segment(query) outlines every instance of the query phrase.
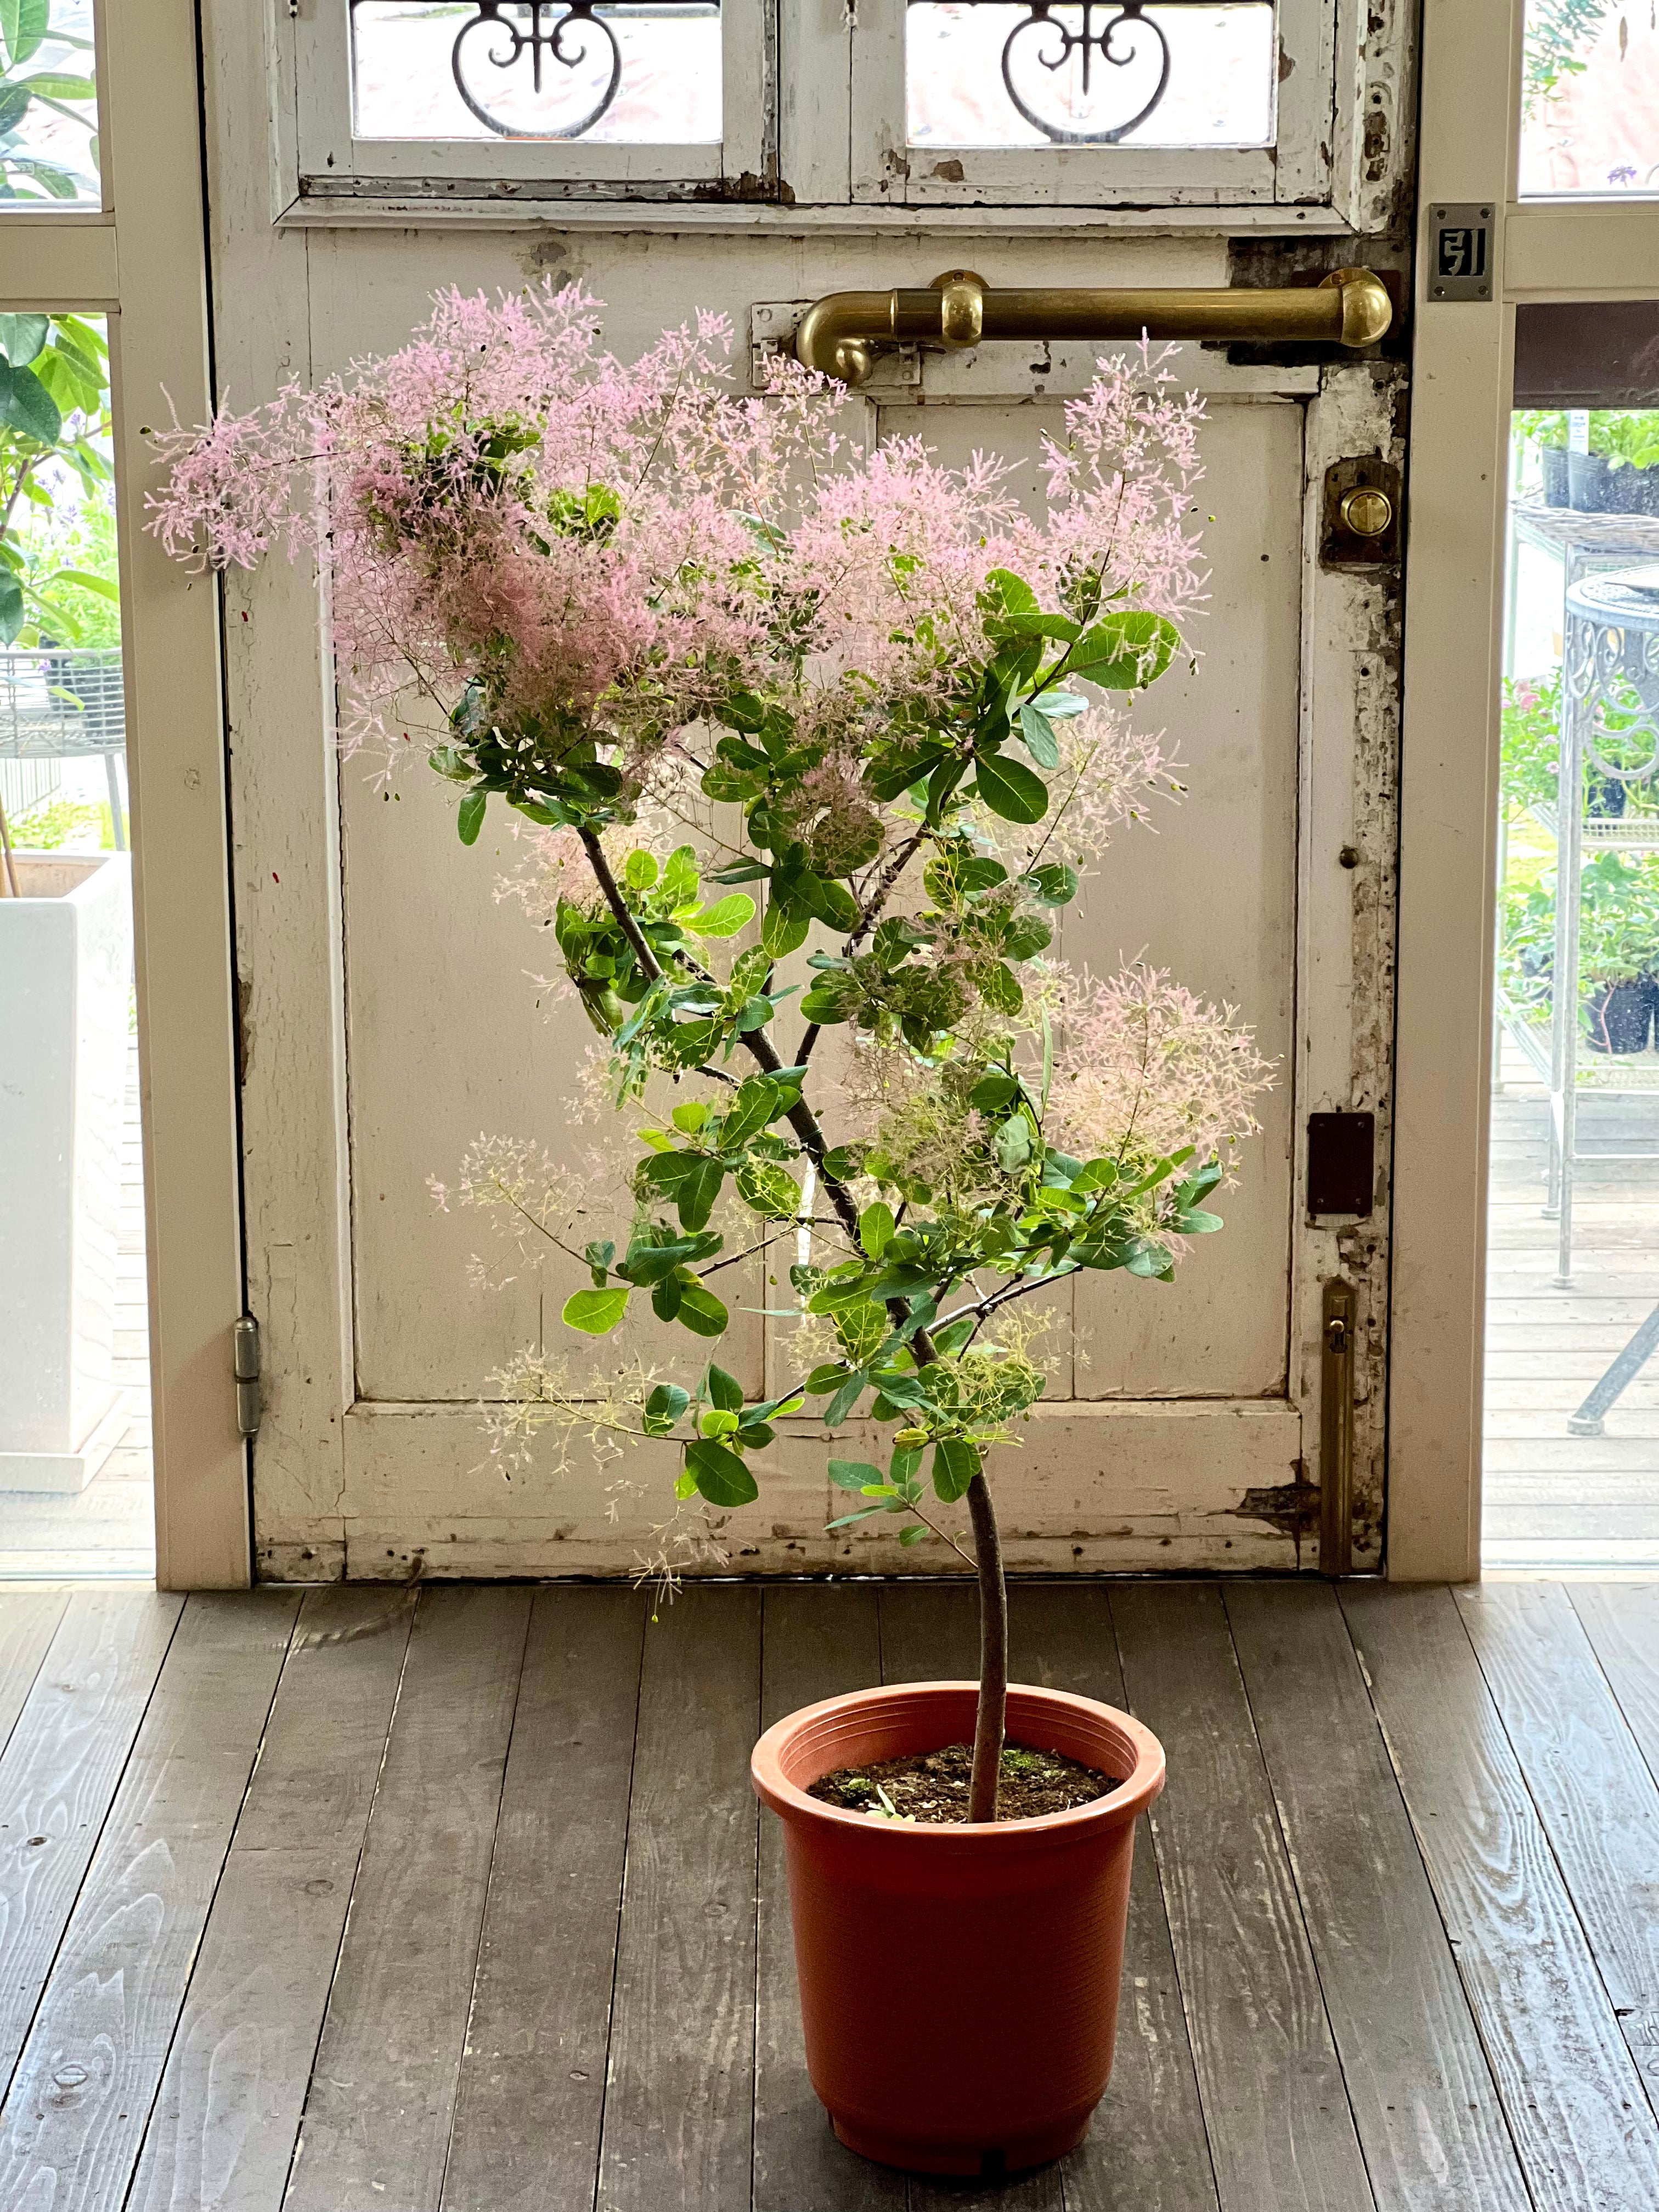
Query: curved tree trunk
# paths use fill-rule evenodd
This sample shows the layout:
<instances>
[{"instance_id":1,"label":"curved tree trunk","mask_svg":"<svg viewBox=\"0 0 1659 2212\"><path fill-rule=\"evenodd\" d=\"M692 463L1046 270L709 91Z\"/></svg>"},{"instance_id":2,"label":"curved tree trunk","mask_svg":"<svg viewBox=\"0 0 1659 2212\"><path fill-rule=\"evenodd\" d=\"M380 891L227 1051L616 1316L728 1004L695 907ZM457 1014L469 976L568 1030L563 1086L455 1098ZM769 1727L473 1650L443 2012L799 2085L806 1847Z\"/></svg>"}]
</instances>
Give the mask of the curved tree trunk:
<instances>
[{"instance_id":1,"label":"curved tree trunk","mask_svg":"<svg viewBox=\"0 0 1659 2212\"><path fill-rule=\"evenodd\" d=\"M1005 1735L1008 1661L1006 1592L998 1527L988 1484L982 1469L975 1475L966 1494L974 1534L980 1601L980 1681L975 1735L969 1814L970 1823L996 1820L1000 1756Z\"/></svg>"}]
</instances>

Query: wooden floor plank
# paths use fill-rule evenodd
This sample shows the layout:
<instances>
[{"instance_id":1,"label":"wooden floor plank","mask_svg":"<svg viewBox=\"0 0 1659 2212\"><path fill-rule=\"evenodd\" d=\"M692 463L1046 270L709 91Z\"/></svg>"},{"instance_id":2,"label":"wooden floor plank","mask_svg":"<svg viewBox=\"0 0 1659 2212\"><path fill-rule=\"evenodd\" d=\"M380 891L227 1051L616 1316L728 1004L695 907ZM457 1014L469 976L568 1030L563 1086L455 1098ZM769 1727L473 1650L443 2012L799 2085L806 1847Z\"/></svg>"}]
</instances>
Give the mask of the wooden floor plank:
<instances>
[{"instance_id":1,"label":"wooden floor plank","mask_svg":"<svg viewBox=\"0 0 1659 2212\"><path fill-rule=\"evenodd\" d=\"M527 1639L442 2202L446 2212L538 2212L591 2203L598 2161L642 1652L649 1600L628 1587L547 1588L537 1593Z\"/></svg>"},{"instance_id":2,"label":"wooden floor plank","mask_svg":"<svg viewBox=\"0 0 1659 2212\"><path fill-rule=\"evenodd\" d=\"M127 2192L214 1892L258 1752L299 1604L298 1592L191 1596L172 1641L0 2115L0 2205L49 2212L117 2212Z\"/></svg>"},{"instance_id":3,"label":"wooden floor plank","mask_svg":"<svg viewBox=\"0 0 1659 2212\"><path fill-rule=\"evenodd\" d=\"M881 1680L887 1683L974 1679L978 1672L978 1605L974 1584L955 1578L946 1580L894 1582L881 1584L879 1596ZM1011 1674L1019 1678L1019 1652L1011 1653Z\"/></svg>"},{"instance_id":4,"label":"wooden floor plank","mask_svg":"<svg viewBox=\"0 0 1659 2212\"><path fill-rule=\"evenodd\" d=\"M1164 1742L1170 1782L1151 1816L1223 2212L1368 2212L1373 2202L1296 1892L1218 1589L1211 1584L1120 1585L1111 1600L1129 1706Z\"/></svg>"},{"instance_id":5,"label":"wooden floor plank","mask_svg":"<svg viewBox=\"0 0 1659 2212\"><path fill-rule=\"evenodd\" d=\"M1655 1780L1659 1783L1659 1583L1584 1583L1572 1585L1570 1595L1626 1720Z\"/></svg>"},{"instance_id":6,"label":"wooden floor plank","mask_svg":"<svg viewBox=\"0 0 1659 2212\"><path fill-rule=\"evenodd\" d=\"M1143 1824L1135 1847L1113 2075L1084 2145L1064 2163L1065 2212L1214 2212L1218 2200L1150 1827ZM1122 1709L1125 1699L1108 1592L1104 1586L1016 1585L1010 1592L1011 1638L1016 1680L1094 1698Z\"/></svg>"},{"instance_id":7,"label":"wooden floor plank","mask_svg":"<svg viewBox=\"0 0 1659 2212\"><path fill-rule=\"evenodd\" d=\"M395 1588L337 1585L307 1591L267 1727L261 1757L233 1838L152 2117L127 2212L279 2212L414 1615L412 1595Z\"/></svg>"},{"instance_id":8,"label":"wooden floor plank","mask_svg":"<svg viewBox=\"0 0 1659 2212\"><path fill-rule=\"evenodd\" d=\"M1486 2060L1334 1589L1325 1583L1237 1583L1224 1590L1225 1605L1279 1816L1372 2189L1381 2212L1526 2212L1529 2202Z\"/></svg>"},{"instance_id":9,"label":"wooden floor plank","mask_svg":"<svg viewBox=\"0 0 1659 2212\"><path fill-rule=\"evenodd\" d=\"M1559 1873L1449 1590L1353 1583L1344 1589L1342 1601L1538 2212L1650 2212L1659 2201L1659 2131L1598 1977L1593 1955Z\"/></svg>"},{"instance_id":10,"label":"wooden floor plank","mask_svg":"<svg viewBox=\"0 0 1659 2212\"><path fill-rule=\"evenodd\" d=\"M69 1602L0 1761L0 2095L9 2083L184 1607L182 1598L144 1590L79 1590Z\"/></svg>"},{"instance_id":11,"label":"wooden floor plank","mask_svg":"<svg viewBox=\"0 0 1659 2212\"><path fill-rule=\"evenodd\" d=\"M781 1821L761 1814L753 2201L754 2212L902 2212L907 2197L903 2176L857 2156L839 2143L806 2076ZM762 1725L767 1728L794 1710L823 1698L872 1686L880 1680L877 1592L870 1583L775 1585L764 1594Z\"/></svg>"},{"instance_id":12,"label":"wooden floor plank","mask_svg":"<svg viewBox=\"0 0 1659 2212\"><path fill-rule=\"evenodd\" d=\"M435 2212L441 2185L532 1593L522 1587L437 1585L422 1591L308 2095L286 2212L337 2212L382 2203L400 2212Z\"/></svg>"},{"instance_id":13,"label":"wooden floor plank","mask_svg":"<svg viewBox=\"0 0 1659 2212\"><path fill-rule=\"evenodd\" d=\"M1536 1582L1458 1591L1458 1607L1580 1921L1588 1936L1626 2045L1659 2112L1659 1791L1613 1695L1565 1586Z\"/></svg>"},{"instance_id":14,"label":"wooden floor plank","mask_svg":"<svg viewBox=\"0 0 1659 2212\"><path fill-rule=\"evenodd\" d=\"M38 1673L70 1597L67 1587L45 1589L19 1589L0 1595L0 1753L3 1749Z\"/></svg>"},{"instance_id":15,"label":"wooden floor plank","mask_svg":"<svg viewBox=\"0 0 1659 2212\"><path fill-rule=\"evenodd\" d=\"M600 2212L720 2212L749 2203L752 2150L757 1813L748 1776L748 1758L759 1727L762 1595L757 1588L689 1586L662 1613L646 1638L597 2201Z\"/></svg>"}]
</instances>

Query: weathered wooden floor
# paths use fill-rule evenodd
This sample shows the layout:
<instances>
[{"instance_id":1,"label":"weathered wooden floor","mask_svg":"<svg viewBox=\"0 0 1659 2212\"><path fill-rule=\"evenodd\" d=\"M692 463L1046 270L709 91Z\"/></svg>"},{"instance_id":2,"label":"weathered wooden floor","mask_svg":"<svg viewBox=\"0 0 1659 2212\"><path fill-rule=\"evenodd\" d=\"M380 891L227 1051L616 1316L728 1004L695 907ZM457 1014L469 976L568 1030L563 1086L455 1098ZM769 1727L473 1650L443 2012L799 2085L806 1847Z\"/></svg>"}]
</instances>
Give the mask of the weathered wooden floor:
<instances>
[{"instance_id":1,"label":"weathered wooden floor","mask_svg":"<svg viewBox=\"0 0 1659 2212\"><path fill-rule=\"evenodd\" d=\"M1659 1097L1586 1096L1580 1103L1580 1146L1586 1152L1652 1151L1652 1158L1579 1162L1575 1214L1575 1280L1571 1290L1555 1289L1558 1223L1544 1214L1550 1105L1511 1046L1505 1056L1505 1090L1493 1099L1486 1353L1483 1552L1489 1568L1576 1567L1589 1573L1659 1568L1659 1357L1650 1362L1607 1413L1601 1437L1571 1436L1566 1421L1659 1300Z\"/></svg>"},{"instance_id":2,"label":"weathered wooden floor","mask_svg":"<svg viewBox=\"0 0 1659 2212\"><path fill-rule=\"evenodd\" d=\"M1018 1674L1128 1704L1164 1738L1172 1780L1139 1845L1116 2072L1086 2147L1060 2166L988 2185L922 2184L862 2163L835 2143L804 2076L778 1837L749 1796L746 1753L763 1723L819 1694L970 1668L973 1600L961 1585L702 1586L649 1624L642 1599L617 1587L356 1587L189 1599L110 1588L0 1592L0 2197L7 2212L916 2212L955 2203L1047 2212L1654 2212L1659 2181L1659 1584L1511 1583L1480 1591L1199 1583L1020 1587L1013 1601ZM903 2065L908 1962L866 1958L847 1970L890 1986L893 2040L871 2063Z\"/></svg>"}]
</instances>

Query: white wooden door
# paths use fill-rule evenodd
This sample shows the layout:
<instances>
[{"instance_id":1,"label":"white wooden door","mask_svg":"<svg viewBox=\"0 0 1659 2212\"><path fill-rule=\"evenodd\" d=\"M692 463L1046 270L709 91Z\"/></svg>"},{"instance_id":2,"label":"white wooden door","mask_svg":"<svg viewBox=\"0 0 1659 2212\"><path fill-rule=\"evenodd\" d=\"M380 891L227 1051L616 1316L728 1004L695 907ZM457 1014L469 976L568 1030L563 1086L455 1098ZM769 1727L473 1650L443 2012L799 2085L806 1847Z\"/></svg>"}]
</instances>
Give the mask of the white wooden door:
<instances>
[{"instance_id":1,"label":"white wooden door","mask_svg":"<svg viewBox=\"0 0 1659 2212\"><path fill-rule=\"evenodd\" d=\"M1104 970L1136 954L1241 1011L1278 1070L1220 1237L1194 1251L1173 1287L1103 1276L1077 1291L1062 1362L1023 1449L993 1462L1010 1564L1018 1571L1317 1566L1322 1285L1340 1278L1358 1297L1351 1540L1355 1565L1376 1565L1382 1547L1398 570L1323 568L1317 552L1326 466L1359 455L1399 463L1400 365L1186 347L1176 367L1208 405L1194 503L1211 577L1195 672L1170 673L1139 708L1180 750L1191 792L1148 833L1121 836L1064 922L1065 956ZM562 1103L587 1033L568 1003L538 1009L552 946L500 884L522 861L501 816L465 850L446 786L409 775L387 794L327 743L325 631L309 578L271 567L228 584L251 1296L265 1332L266 1415L255 1454L254 1506L261 1571L276 1577L628 1573L667 1507L586 1458L506 1479L485 1450L476 1401L518 1347L553 1336L568 1282L553 1267L483 1288L468 1267L480 1228L430 1197L481 1132L527 1137L573 1158L583 1141ZM992 283L1212 284L1401 255L1392 210L1409 151L1396 133L1339 179L1330 147L1362 143L1362 88L1376 76L1402 114L1408 49L1392 20L1365 45L1336 4L1285 9L1280 40L1305 33L1343 118L1297 210L1251 196L1271 169L1237 165L1239 204L1188 209L1152 154L1136 190L1165 195L1164 236L1109 204L1129 189L1091 147L1087 213L1056 207L1039 144L985 169L985 205L869 206L874 147L894 143L896 92L858 94L872 55L786 7L761 139L817 160L820 204L720 194L720 145L697 152L690 204L623 147L558 153L485 145L458 179L454 149L354 144L351 163L324 164L349 125L326 70L349 68L331 0L332 49L280 21L268 54L227 0L206 10L218 366L233 404L399 345L439 285L508 289L545 276L578 277L607 302L607 339L624 357L701 306L732 318L740 365L793 302L848 287L918 283L968 261ZM888 364L870 387L870 434L922 434L947 462L992 447L1018 457L1035 497L1039 440L1091 373L1088 348L1007 344ZM868 1571L928 1564L880 1533L832 1536L823 1433L802 1428L725 1536L740 1571ZM1379 1168L1373 1212L1346 1224L1307 1215L1303 1135L1310 1112L1334 1107L1376 1115ZM743 1318L720 1357L758 1395L783 1355L758 1315ZM839 56L802 126L804 58ZM732 46L748 18L725 21L727 136L733 135ZM841 114L841 172L824 151L823 112ZM266 125L270 71L298 91ZM1274 232L1313 228L1328 242L1279 247Z\"/></svg>"}]
</instances>

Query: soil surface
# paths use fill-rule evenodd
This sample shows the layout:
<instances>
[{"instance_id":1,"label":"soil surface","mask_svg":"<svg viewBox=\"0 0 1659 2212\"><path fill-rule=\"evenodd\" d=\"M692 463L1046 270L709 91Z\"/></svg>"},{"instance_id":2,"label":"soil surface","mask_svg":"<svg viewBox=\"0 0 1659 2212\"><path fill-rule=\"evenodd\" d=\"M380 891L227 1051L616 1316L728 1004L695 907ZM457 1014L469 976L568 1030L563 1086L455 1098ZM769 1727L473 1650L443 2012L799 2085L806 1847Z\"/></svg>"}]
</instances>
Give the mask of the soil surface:
<instances>
[{"instance_id":1,"label":"soil surface","mask_svg":"<svg viewBox=\"0 0 1659 2212\"><path fill-rule=\"evenodd\" d=\"M972 1756L971 1744L961 1742L925 1753L834 1771L809 1785L807 1794L826 1803L878 1816L930 1823L967 1822ZM1121 1786L1120 1781L1061 1754L1008 1742L1001 1754L997 1818L1003 1821L1038 1818L1093 1802Z\"/></svg>"}]
</instances>

